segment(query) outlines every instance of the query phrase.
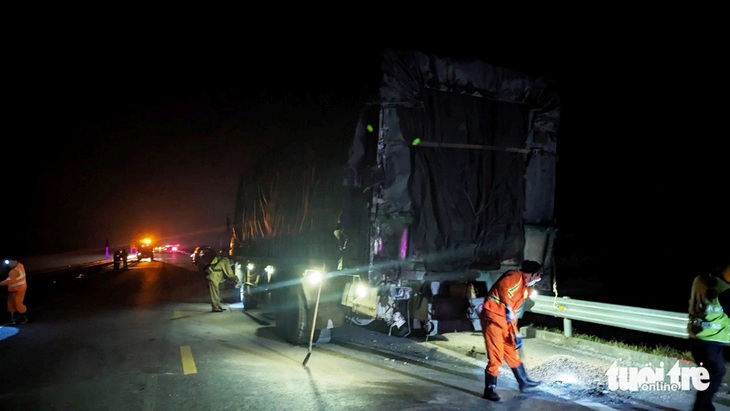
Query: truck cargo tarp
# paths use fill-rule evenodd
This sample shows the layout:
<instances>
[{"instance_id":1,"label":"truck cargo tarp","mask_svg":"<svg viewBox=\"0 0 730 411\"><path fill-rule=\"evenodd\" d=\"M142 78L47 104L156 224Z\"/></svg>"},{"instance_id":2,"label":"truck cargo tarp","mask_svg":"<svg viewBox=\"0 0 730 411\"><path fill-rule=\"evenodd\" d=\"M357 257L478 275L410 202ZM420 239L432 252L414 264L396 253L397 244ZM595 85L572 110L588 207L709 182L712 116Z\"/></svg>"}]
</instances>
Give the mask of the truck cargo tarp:
<instances>
[{"instance_id":1,"label":"truck cargo tarp","mask_svg":"<svg viewBox=\"0 0 730 411\"><path fill-rule=\"evenodd\" d=\"M258 159L253 175L240 180L233 224L242 243L242 254L248 256L262 256L313 259L331 264L337 259L337 243L333 233L343 201L342 171L347 149L348 140L337 134L323 132L321 136L313 137L307 136L262 156Z\"/></svg>"},{"instance_id":2,"label":"truck cargo tarp","mask_svg":"<svg viewBox=\"0 0 730 411\"><path fill-rule=\"evenodd\" d=\"M423 257L427 270L444 272L472 268L493 269L506 260L523 258L524 224L553 225L557 133L559 118L559 98L550 81L477 61L460 61L432 56L419 52L388 51L384 54L382 83L380 88L381 110L378 159L383 178L379 202L381 221L392 221L394 226L408 226L410 255ZM353 175L365 175L363 153L368 150L361 130L354 143L348 165ZM395 229L392 236L382 235L383 246L394 250L402 246L401 229Z\"/></svg>"}]
</instances>

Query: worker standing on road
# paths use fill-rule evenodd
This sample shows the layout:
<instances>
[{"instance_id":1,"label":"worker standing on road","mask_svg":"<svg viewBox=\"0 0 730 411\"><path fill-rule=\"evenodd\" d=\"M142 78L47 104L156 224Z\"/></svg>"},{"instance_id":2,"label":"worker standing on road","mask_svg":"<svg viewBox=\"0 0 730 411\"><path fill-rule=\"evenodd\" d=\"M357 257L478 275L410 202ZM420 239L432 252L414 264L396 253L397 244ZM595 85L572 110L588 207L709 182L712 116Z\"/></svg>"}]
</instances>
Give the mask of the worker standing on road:
<instances>
[{"instance_id":1,"label":"worker standing on road","mask_svg":"<svg viewBox=\"0 0 730 411\"><path fill-rule=\"evenodd\" d=\"M241 287L241 283L233 270L229 257L222 253L214 258L205 271L208 282L211 300L212 312L222 312L226 310L221 307L220 290L220 284L224 282L229 278L235 280L237 288Z\"/></svg>"},{"instance_id":2,"label":"worker standing on road","mask_svg":"<svg viewBox=\"0 0 730 411\"><path fill-rule=\"evenodd\" d=\"M123 267L124 269L128 269L128 254L129 254L126 248L127 247L123 247L121 252L121 256L123 263Z\"/></svg>"},{"instance_id":3,"label":"worker standing on road","mask_svg":"<svg viewBox=\"0 0 730 411\"><path fill-rule=\"evenodd\" d=\"M27 289L25 268L23 264L16 260L11 259L4 260L5 265L11 267L7 278L0 282L0 286L8 286L7 309L10 315L10 319L9 324L14 324L19 323L24 324L28 322L27 312L27 308L24 304L24 298Z\"/></svg>"},{"instance_id":4,"label":"worker standing on road","mask_svg":"<svg viewBox=\"0 0 730 411\"><path fill-rule=\"evenodd\" d=\"M713 403L714 396L718 391L726 372L726 360L724 354L724 345L730 343L730 291L730 264L726 264L718 276L704 274L697 276L693 281L689 303L689 315L688 332L690 339L690 346L693 359L697 365L705 368L709 374L709 386L704 390L696 392L693 411L715 410Z\"/></svg>"},{"instance_id":5,"label":"worker standing on road","mask_svg":"<svg viewBox=\"0 0 730 411\"><path fill-rule=\"evenodd\" d=\"M485 371L485 388L483 397L492 401L497 401L501 399L496 391L497 377L503 360L511 367L521 392L537 386L541 383L529 379L527 375L517 350L522 347L522 338L519 332L516 314L529 295L529 288L541 280L541 265L535 261L525 260L519 270L510 270L505 272L490 289L482 307L480 317L488 359Z\"/></svg>"}]
</instances>

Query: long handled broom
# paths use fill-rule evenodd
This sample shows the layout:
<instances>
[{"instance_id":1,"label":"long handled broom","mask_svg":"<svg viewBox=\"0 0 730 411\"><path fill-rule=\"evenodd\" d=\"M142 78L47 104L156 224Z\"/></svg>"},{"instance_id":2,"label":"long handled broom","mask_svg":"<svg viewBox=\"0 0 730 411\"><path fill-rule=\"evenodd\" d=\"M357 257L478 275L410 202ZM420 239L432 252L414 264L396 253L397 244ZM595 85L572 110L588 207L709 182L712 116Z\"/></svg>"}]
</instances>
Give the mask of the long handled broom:
<instances>
[{"instance_id":1,"label":"long handled broom","mask_svg":"<svg viewBox=\"0 0 730 411\"><path fill-rule=\"evenodd\" d=\"M313 341L316 322L318 311L318 307L320 300L321 291L323 279L319 284L317 296L311 329L309 344L308 352L306 356L303 361L303 366L307 366L306 365L311 355L312 351Z\"/></svg>"}]
</instances>

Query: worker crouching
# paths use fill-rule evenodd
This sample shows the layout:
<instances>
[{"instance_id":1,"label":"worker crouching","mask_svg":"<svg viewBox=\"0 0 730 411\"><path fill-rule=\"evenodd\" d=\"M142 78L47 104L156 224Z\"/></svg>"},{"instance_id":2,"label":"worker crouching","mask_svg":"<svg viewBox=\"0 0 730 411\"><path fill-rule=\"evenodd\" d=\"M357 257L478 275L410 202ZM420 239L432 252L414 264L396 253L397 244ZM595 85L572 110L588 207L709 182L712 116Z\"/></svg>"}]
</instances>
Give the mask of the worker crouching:
<instances>
[{"instance_id":1,"label":"worker crouching","mask_svg":"<svg viewBox=\"0 0 730 411\"><path fill-rule=\"evenodd\" d=\"M529 295L529 288L541 280L541 265L535 261L525 260L519 270L510 270L505 272L490 289L482 307L480 318L488 359L485 371L485 386L483 398L493 401L500 401L500 396L496 393L497 379L503 360L508 364L514 374L521 392L537 387L541 382L531 380L528 376L518 352L522 345L522 337L519 331L516 314Z\"/></svg>"}]
</instances>

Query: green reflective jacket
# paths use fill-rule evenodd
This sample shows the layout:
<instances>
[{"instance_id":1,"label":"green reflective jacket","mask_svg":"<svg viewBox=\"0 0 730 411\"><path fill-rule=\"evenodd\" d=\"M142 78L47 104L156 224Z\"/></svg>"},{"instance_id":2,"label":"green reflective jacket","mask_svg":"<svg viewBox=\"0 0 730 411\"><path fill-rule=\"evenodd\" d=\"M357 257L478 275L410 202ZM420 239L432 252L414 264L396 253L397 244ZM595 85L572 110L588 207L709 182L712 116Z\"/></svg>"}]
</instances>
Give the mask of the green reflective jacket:
<instances>
[{"instance_id":1,"label":"green reflective jacket","mask_svg":"<svg viewBox=\"0 0 730 411\"><path fill-rule=\"evenodd\" d=\"M693 284L688 327L688 332L690 337L712 342L725 343L730 343L730 318L721 305L717 296L724 291L728 290L729 284L722 280L718 280L713 293L708 293L709 288L706 283L698 277ZM708 298L708 294L713 295L715 298ZM704 306L704 310L699 309Z\"/></svg>"}]
</instances>

